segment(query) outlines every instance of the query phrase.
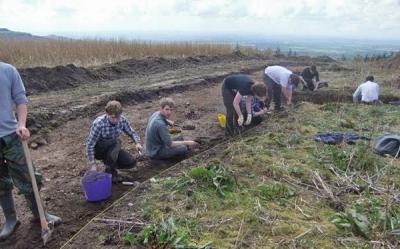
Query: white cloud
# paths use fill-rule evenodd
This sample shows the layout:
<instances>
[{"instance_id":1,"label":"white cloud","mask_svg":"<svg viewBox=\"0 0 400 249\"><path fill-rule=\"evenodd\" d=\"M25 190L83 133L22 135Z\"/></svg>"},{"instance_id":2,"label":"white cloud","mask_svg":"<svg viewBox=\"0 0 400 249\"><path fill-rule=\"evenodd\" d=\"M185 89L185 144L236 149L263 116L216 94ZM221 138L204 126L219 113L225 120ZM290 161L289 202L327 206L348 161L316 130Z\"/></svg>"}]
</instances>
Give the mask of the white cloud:
<instances>
[{"instance_id":1,"label":"white cloud","mask_svg":"<svg viewBox=\"0 0 400 249\"><path fill-rule=\"evenodd\" d=\"M152 32L197 32L202 33L213 32L238 33L285 34L298 33L318 35L365 37L400 38L400 0L298 0L286 1L264 0L156 0L149 1L139 0L119 0L113 1L91 0L0 0L0 26L12 29L37 33L50 33L71 32L92 34L93 33L116 31L123 32L147 31Z\"/></svg>"}]
</instances>

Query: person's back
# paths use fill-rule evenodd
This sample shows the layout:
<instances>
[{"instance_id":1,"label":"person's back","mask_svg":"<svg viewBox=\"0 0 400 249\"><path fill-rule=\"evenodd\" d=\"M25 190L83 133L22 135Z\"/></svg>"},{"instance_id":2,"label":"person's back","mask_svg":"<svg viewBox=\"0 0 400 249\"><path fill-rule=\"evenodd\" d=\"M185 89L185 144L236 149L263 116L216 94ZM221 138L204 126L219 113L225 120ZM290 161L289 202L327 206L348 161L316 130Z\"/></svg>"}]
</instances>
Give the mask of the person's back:
<instances>
[{"instance_id":1,"label":"person's back","mask_svg":"<svg viewBox=\"0 0 400 249\"><path fill-rule=\"evenodd\" d=\"M167 125L165 120L162 116L158 110L157 112L153 113L148 122L145 133L145 151L146 155L150 157L150 158L156 156L157 154L161 149L168 141L164 141L166 140L170 140L170 138L162 137L160 135L160 130L162 129L166 129L167 131Z\"/></svg>"},{"instance_id":2,"label":"person's back","mask_svg":"<svg viewBox=\"0 0 400 249\"><path fill-rule=\"evenodd\" d=\"M226 87L231 90L240 92L242 96L250 95L254 95L251 91L251 87L254 83L254 82L249 75L241 74L236 74L226 77L224 80Z\"/></svg>"},{"instance_id":3,"label":"person's back","mask_svg":"<svg viewBox=\"0 0 400 249\"><path fill-rule=\"evenodd\" d=\"M354 93L353 96L353 101L358 104L358 99L361 94L361 101L365 103L371 103L379 100L379 86L377 83L373 82L374 78L372 76L368 76L366 80L368 80L367 81L361 84Z\"/></svg>"},{"instance_id":4,"label":"person's back","mask_svg":"<svg viewBox=\"0 0 400 249\"><path fill-rule=\"evenodd\" d=\"M291 71L286 68L281 66L276 65L274 66L268 66L265 70L265 74L271 78L274 82L284 87L287 87L289 79L289 78L292 74L292 71Z\"/></svg>"}]
</instances>

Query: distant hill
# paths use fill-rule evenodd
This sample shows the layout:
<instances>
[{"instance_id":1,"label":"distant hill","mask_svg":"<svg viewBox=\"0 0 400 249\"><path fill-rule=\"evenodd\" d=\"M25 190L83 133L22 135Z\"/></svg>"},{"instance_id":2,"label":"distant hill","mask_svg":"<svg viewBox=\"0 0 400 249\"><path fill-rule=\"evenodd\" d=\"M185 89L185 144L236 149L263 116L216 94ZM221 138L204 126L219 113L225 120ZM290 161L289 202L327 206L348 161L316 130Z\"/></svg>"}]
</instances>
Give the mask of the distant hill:
<instances>
[{"instance_id":1,"label":"distant hill","mask_svg":"<svg viewBox=\"0 0 400 249\"><path fill-rule=\"evenodd\" d=\"M63 39L70 39L63 37L54 35L44 36L39 36L33 35L29 33L25 32L13 31L6 28L0 28L0 39L9 39L28 40L36 40Z\"/></svg>"}]
</instances>

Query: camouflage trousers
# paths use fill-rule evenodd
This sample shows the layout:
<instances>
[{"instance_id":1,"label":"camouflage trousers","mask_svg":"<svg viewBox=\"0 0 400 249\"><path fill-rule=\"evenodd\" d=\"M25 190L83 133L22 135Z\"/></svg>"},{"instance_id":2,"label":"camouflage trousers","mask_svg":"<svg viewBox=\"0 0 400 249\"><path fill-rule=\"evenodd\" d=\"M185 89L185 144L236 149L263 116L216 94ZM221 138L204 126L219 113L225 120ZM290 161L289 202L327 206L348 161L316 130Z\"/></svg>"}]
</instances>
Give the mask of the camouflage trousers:
<instances>
[{"instance_id":1,"label":"camouflage trousers","mask_svg":"<svg viewBox=\"0 0 400 249\"><path fill-rule=\"evenodd\" d=\"M1 138L0 139L0 194L12 190L14 184L22 194L29 197L33 193L31 180L28 169L23 149L22 144L17 135L14 133ZM36 179L39 189L42 185L42 177L40 173L34 170Z\"/></svg>"}]
</instances>

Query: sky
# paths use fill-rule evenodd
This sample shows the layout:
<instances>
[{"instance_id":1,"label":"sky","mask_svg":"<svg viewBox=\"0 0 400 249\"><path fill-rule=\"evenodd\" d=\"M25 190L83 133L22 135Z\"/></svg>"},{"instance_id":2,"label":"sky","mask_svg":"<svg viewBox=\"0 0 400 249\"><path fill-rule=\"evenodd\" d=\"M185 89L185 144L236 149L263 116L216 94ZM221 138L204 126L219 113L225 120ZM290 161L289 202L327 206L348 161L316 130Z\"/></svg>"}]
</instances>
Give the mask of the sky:
<instances>
[{"instance_id":1,"label":"sky","mask_svg":"<svg viewBox=\"0 0 400 249\"><path fill-rule=\"evenodd\" d=\"M171 36L192 35L236 35L240 36L253 35L261 37L284 36L306 36L385 40L400 40L400 0L246 0L106 0L0 0L0 27L41 35L55 34L60 35L96 36L126 34L130 35L141 34L167 34Z\"/></svg>"}]
</instances>

